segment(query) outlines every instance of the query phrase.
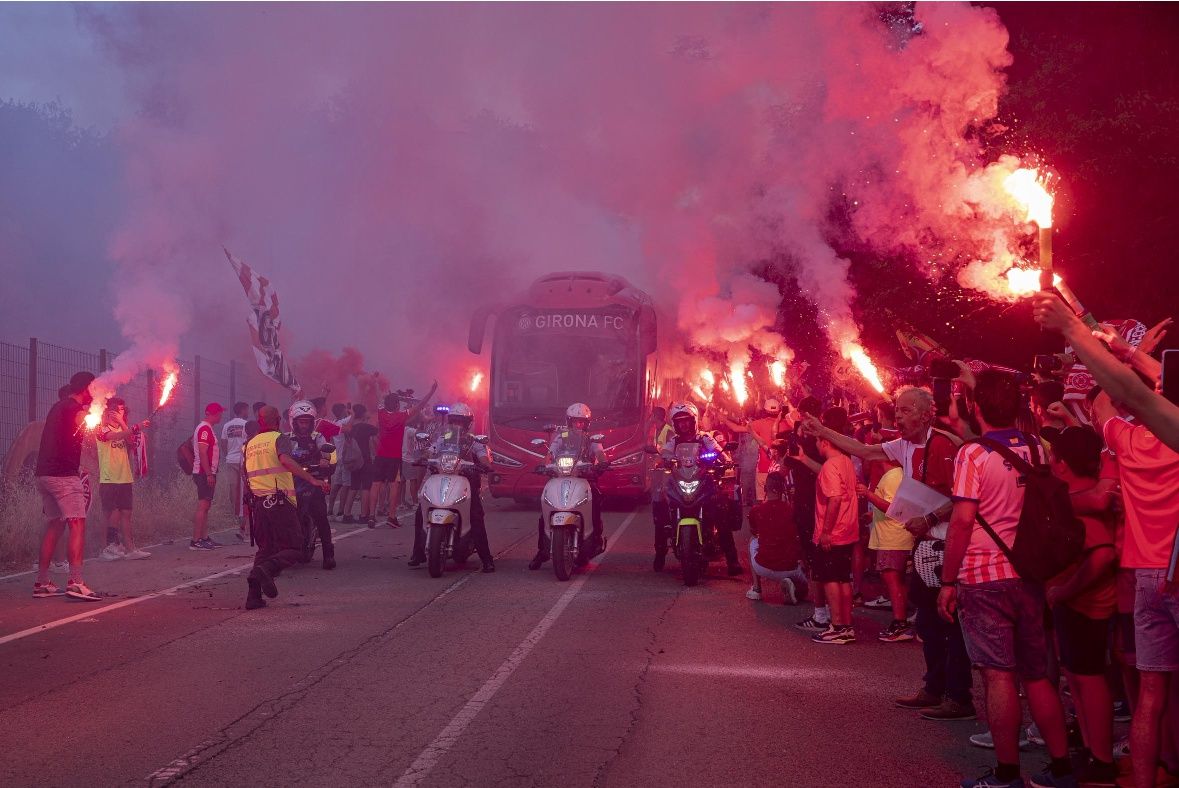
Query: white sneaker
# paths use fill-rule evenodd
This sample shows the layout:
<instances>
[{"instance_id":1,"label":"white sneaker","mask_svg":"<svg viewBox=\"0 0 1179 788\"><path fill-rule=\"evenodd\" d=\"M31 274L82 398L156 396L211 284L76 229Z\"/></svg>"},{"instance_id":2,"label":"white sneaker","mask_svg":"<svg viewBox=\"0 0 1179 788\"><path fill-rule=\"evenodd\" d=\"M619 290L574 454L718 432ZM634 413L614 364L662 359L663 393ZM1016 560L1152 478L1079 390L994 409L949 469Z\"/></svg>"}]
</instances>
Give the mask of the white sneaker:
<instances>
[{"instance_id":1,"label":"white sneaker","mask_svg":"<svg viewBox=\"0 0 1179 788\"><path fill-rule=\"evenodd\" d=\"M64 560L54 560L50 562L49 570L55 572L65 572L68 568L68 562ZM32 565L32 570L39 570L39 563L35 560Z\"/></svg>"},{"instance_id":2,"label":"white sneaker","mask_svg":"<svg viewBox=\"0 0 1179 788\"><path fill-rule=\"evenodd\" d=\"M138 549L128 553L123 557L127 560L143 560L151 557L151 554L141 549Z\"/></svg>"},{"instance_id":3,"label":"white sneaker","mask_svg":"<svg viewBox=\"0 0 1179 788\"><path fill-rule=\"evenodd\" d=\"M969 743L980 748L994 749L993 735L988 729L982 733L976 734L969 737ZM1021 727L1018 745L1021 750L1029 748L1031 743L1028 738L1026 729Z\"/></svg>"},{"instance_id":4,"label":"white sneaker","mask_svg":"<svg viewBox=\"0 0 1179 788\"><path fill-rule=\"evenodd\" d=\"M891 601L882 594L875 599L865 602L864 607L871 609L891 609Z\"/></svg>"},{"instance_id":5,"label":"white sneaker","mask_svg":"<svg viewBox=\"0 0 1179 788\"><path fill-rule=\"evenodd\" d=\"M793 605L797 605L797 597L794 582L789 578L784 578L780 583L786 604Z\"/></svg>"},{"instance_id":6,"label":"white sneaker","mask_svg":"<svg viewBox=\"0 0 1179 788\"><path fill-rule=\"evenodd\" d=\"M69 583L66 589L66 596L75 599L86 601L101 601L102 596L90 589L83 583Z\"/></svg>"},{"instance_id":7,"label":"white sneaker","mask_svg":"<svg viewBox=\"0 0 1179 788\"><path fill-rule=\"evenodd\" d=\"M755 601L760 601L762 598L762 593L754 587L750 587L745 594L746 598Z\"/></svg>"},{"instance_id":8,"label":"white sneaker","mask_svg":"<svg viewBox=\"0 0 1179 788\"><path fill-rule=\"evenodd\" d=\"M99 557L103 560L110 561L119 560L125 556L125 552L121 546L116 544L107 544L101 552Z\"/></svg>"}]
</instances>

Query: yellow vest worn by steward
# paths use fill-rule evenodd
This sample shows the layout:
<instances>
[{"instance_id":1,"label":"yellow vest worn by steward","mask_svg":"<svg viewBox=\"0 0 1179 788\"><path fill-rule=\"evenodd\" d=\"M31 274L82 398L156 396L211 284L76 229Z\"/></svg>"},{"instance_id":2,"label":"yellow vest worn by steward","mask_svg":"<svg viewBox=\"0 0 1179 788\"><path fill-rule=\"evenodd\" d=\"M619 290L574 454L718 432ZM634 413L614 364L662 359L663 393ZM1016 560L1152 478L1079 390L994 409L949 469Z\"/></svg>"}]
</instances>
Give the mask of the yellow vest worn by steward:
<instances>
[{"instance_id":1,"label":"yellow vest worn by steward","mask_svg":"<svg viewBox=\"0 0 1179 788\"><path fill-rule=\"evenodd\" d=\"M258 434L247 443L244 450L244 463L246 476L250 489L255 496L262 497L281 492L293 503L296 499L293 475L281 463L275 442L283 435L278 430Z\"/></svg>"}]
</instances>

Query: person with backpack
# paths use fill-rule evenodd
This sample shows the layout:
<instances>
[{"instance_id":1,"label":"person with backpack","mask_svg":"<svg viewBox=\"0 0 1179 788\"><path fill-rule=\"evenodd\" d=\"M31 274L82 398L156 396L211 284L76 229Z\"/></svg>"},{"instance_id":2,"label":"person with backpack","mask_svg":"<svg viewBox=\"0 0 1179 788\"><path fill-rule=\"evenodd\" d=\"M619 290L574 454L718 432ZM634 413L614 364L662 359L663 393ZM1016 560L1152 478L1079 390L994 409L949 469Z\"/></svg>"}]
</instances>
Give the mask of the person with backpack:
<instances>
[{"instance_id":1,"label":"person with backpack","mask_svg":"<svg viewBox=\"0 0 1179 788\"><path fill-rule=\"evenodd\" d=\"M1057 568L1057 558L1073 563L1080 551L1072 549L1071 533L1060 534L1059 550L1041 545L1042 564L1028 558L1026 548L1070 518L1083 543L1084 529L1068 508L1067 516L1056 507L1069 507L1067 485L1051 476L1041 442L1013 428L1021 406L1021 392L1013 375L989 369L977 375L974 408L984 436L963 446L956 456L951 513L937 606L947 622L958 613L970 659L981 672L986 690L987 714L998 766L975 780L964 780L963 788L1012 788L1025 785L1020 775L1019 740L1022 718L1018 687L1022 683L1032 715L1044 739L1051 759L1048 770L1031 778L1030 785L1045 788L1077 785L1069 758L1064 712L1055 686L1049 677L1049 646L1044 627L1045 599L1042 574ZM1056 492L1064 495L1062 506Z\"/></svg>"}]
</instances>

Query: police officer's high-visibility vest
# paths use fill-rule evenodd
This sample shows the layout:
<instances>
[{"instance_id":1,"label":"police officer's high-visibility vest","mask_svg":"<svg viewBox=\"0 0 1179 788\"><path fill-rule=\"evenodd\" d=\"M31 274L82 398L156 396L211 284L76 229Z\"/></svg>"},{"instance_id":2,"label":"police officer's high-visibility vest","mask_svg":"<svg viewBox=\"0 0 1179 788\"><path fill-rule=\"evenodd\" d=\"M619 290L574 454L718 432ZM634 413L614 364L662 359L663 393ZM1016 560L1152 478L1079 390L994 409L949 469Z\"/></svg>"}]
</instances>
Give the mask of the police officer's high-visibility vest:
<instances>
[{"instance_id":1,"label":"police officer's high-visibility vest","mask_svg":"<svg viewBox=\"0 0 1179 788\"><path fill-rule=\"evenodd\" d=\"M295 502L295 488L293 475L282 465L275 443L283 434L275 430L257 435L246 444L244 451L244 461L246 476L251 491L255 496L264 497L279 492L283 493L290 501Z\"/></svg>"}]
</instances>

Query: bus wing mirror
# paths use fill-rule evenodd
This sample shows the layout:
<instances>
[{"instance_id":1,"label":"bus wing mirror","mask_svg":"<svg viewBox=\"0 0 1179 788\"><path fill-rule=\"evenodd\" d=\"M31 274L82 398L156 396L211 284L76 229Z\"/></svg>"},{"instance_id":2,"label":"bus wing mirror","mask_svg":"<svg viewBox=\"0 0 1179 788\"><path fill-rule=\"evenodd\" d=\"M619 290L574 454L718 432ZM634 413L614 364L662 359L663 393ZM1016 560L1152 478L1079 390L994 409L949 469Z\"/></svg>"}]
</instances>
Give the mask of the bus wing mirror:
<instances>
[{"instance_id":1,"label":"bus wing mirror","mask_svg":"<svg viewBox=\"0 0 1179 788\"><path fill-rule=\"evenodd\" d=\"M595 442L600 442L605 439L605 434L597 433L590 436L590 439Z\"/></svg>"},{"instance_id":2,"label":"bus wing mirror","mask_svg":"<svg viewBox=\"0 0 1179 788\"><path fill-rule=\"evenodd\" d=\"M489 436L485 435L475 435L471 437L473 441L483 444L486 444L489 440Z\"/></svg>"},{"instance_id":3,"label":"bus wing mirror","mask_svg":"<svg viewBox=\"0 0 1179 788\"><path fill-rule=\"evenodd\" d=\"M540 438L533 438L530 443L535 446L540 446L545 445L545 441Z\"/></svg>"}]
</instances>

